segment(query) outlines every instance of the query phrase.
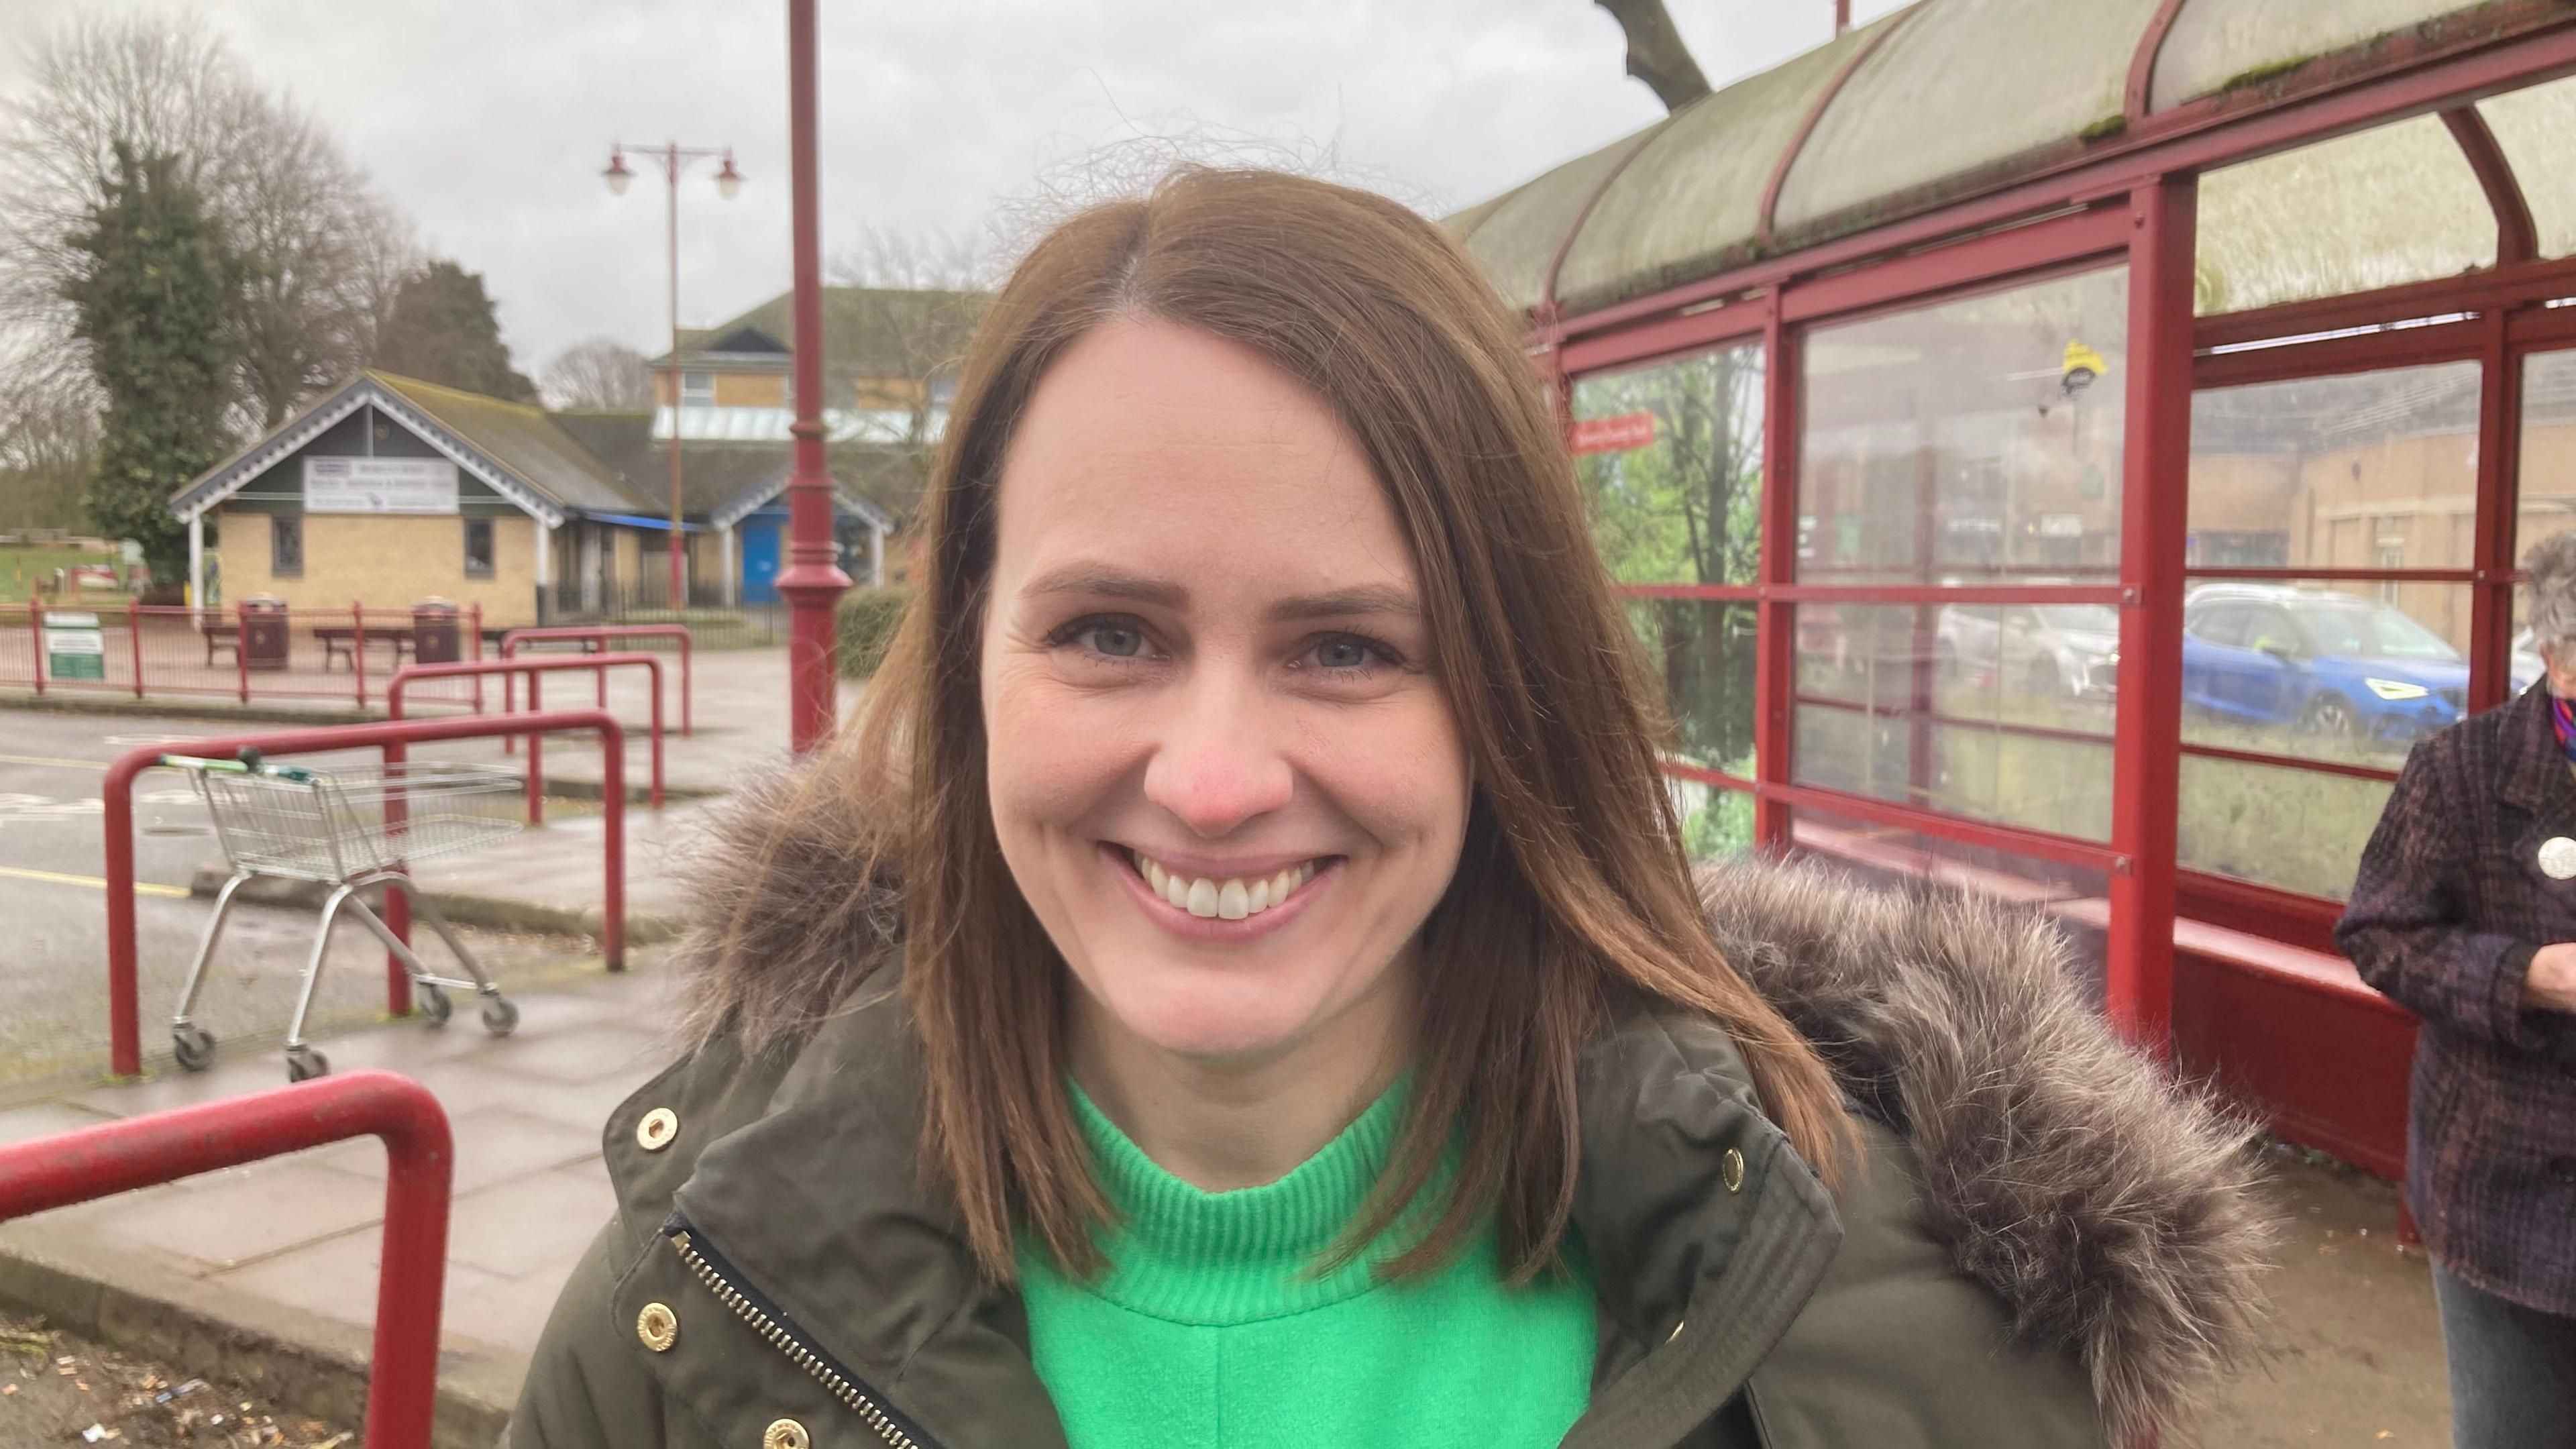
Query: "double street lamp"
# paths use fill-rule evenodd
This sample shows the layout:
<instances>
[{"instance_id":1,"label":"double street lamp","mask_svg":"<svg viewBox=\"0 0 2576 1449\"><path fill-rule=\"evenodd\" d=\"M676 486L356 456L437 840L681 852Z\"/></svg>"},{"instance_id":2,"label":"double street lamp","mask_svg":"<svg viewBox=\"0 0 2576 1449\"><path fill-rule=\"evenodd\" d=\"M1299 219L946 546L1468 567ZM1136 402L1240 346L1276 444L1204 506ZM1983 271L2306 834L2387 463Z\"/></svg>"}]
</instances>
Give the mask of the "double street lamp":
<instances>
[{"instance_id":1,"label":"double street lamp","mask_svg":"<svg viewBox=\"0 0 2576 1449\"><path fill-rule=\"evenodd\" d=\"M687 605L683 553L681 414L683 391L678 304L677 217L678 180L689 161L720 156L723 162L715 178L718 194L728 201L738 194L743 179L735 165L731 148L689 147L670 144L632 148L639 157L658 159L665 174L668 204L669 396L672 423L669 440L669 583L671 607L682 610ZM624 195L635 173L627 167L623 143L613 142L611 160L602 175L613 195Z\"/></svg>"}]
</instances>

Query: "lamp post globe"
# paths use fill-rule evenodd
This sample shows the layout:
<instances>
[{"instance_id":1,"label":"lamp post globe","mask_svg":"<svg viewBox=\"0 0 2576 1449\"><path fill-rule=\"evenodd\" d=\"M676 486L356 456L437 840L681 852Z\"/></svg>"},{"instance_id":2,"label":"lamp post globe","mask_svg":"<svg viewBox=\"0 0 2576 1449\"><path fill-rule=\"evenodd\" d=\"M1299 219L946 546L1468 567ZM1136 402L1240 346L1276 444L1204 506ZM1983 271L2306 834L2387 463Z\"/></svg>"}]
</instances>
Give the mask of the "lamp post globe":
<instances>
[{"instance_id":1,"label":"lamp post globe","mask_svg":"<svg viewBox=\"0 0 2576 1449\"><path fill-rule=\"evenodd\" d=\"M610 163L602 174L612 195L624 195L631 181L633 173L627 168L621 151L613 151Z\"/></svg>"},{"instance_id":2,"label":"lamp post globe","mask_svg":"<svg viewBox=\"0 0 2576 1449\"><path fill-rule=\"evenodd\" d=\"M743 182L743 177L736 167L732 157L727 155L714 181L722 199L731 200L738 194Z\"/></svg>"}]
</instances>

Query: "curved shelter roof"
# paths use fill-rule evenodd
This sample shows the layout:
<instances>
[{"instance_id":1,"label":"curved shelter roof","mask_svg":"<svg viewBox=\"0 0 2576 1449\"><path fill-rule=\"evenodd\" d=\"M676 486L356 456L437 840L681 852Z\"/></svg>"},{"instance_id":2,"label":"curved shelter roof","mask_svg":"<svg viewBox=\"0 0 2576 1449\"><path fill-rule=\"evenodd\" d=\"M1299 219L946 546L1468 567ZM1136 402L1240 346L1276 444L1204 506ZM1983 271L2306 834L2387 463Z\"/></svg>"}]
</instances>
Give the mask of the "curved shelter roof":
<instances>
[{"instance_id":1,"label":"curved shelter roof","mask_svg":"<svg viewBox=\"0 0 2576 1449\"><path fill-rule=\"evenodd\" d=\"M1692 103L1667 118L1447 219L1515 306L1582 313L2107 155L2193 116L2247 109L2430 57L2568 23L2565 7L2521 0L1921 0L1913 5ZM2204 300L2231 310L2301 294L2294 277L2332 265L2295 254L2332 244L2336 225L2299 226L2300 215L2341 216L2328 202L2340 190L2413 234L2369 239L2378 253L2403 252L2423 276L2497 261L2497 211L2458 202L2490 195L2441 118L2428 116L2334 142L2346 150L2317 164L2287 166L2301 151L2211 173L2220 194L2204 206L2203 245L2232 276ZM2525 197L2539 256L2576 252L2576 180L2563 158L2576 149L2576 80L2487 100L2472 108ZM2241 228L2222 177L2248 195ZM2337 277L2322 285L2339 292L2377 280Z\"/></svg>"}]
</instances>

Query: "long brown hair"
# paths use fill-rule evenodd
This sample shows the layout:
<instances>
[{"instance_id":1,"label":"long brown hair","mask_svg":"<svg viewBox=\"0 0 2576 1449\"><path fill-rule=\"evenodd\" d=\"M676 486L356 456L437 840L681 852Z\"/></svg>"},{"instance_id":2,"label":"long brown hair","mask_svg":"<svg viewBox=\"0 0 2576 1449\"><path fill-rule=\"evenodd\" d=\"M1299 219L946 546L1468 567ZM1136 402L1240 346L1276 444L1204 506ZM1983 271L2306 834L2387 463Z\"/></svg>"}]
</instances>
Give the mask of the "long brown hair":
<instances>
[{"instance_id":1,"label":"long brown hair","mask_svg":"<svg viewBox=\"0 0 2576 1449\"><path fill-rule=\"evenodd\" d=\"M1326 399L1366 451L1416 559L1438 668L1478 781L1458 873L1426 924L1410 1117L1345 1253L1372 1241L1429 1190L1453 1141L1461 1148L1438 1210L1385 1271L1400 1275L1445 1262L1491 1207L1515 1277L1546 1267L1569 1219L1578 1164L1576 1058L1621 998L1657 998L1707 1012L1737 1041L1769 1116L1830 1176L1848 1133L1837 1088L1813 1049L1721 956L1703 919L1656 751L1666 732L1651 679L1591 542L1551 403L1502 303L1467 255L1434 225L1381 196L1273 172L1187 169L1142 198L1097 206L1060 225L1024 259L983 318L965 363L923 510L917 597L824 779L880 827L852 853L873 878L901 880L905 974L925 1067L924 1169L953 1188L973 1252L996 1281L1012 1277L1014 1233L1024 1227L1070 1268L1099 1265L1093 1232L1108 1214L1067 1097L1067 968L1013 883L989 820L978 659L1005 448L1042 375L1073 341L1111 317L1162 319L1249 347Z\"/></svg>"}]
</instances>

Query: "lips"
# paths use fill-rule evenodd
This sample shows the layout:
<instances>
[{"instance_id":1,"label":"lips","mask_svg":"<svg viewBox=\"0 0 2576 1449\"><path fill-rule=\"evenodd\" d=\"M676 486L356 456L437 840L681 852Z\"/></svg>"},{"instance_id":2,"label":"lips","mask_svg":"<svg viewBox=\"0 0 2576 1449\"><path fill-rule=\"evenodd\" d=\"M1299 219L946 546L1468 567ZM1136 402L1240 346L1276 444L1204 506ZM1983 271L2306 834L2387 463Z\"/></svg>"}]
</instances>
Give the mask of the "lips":
<instances>
[{"instance_id":1,"label":"lips","mask_svg":"<svg viewBox=\"0 0 2576 1449\"><path fill-rule=\"evenodd\" d=\"M1202 919L1244 920L1284 905L1313 878L1326 858L1318 857L1265 874L1219 876L1194 874L1170 868L1141 851L1128 850L1129 861L1148 888L1170 904Z\"/></svg>"}]
</instances>

